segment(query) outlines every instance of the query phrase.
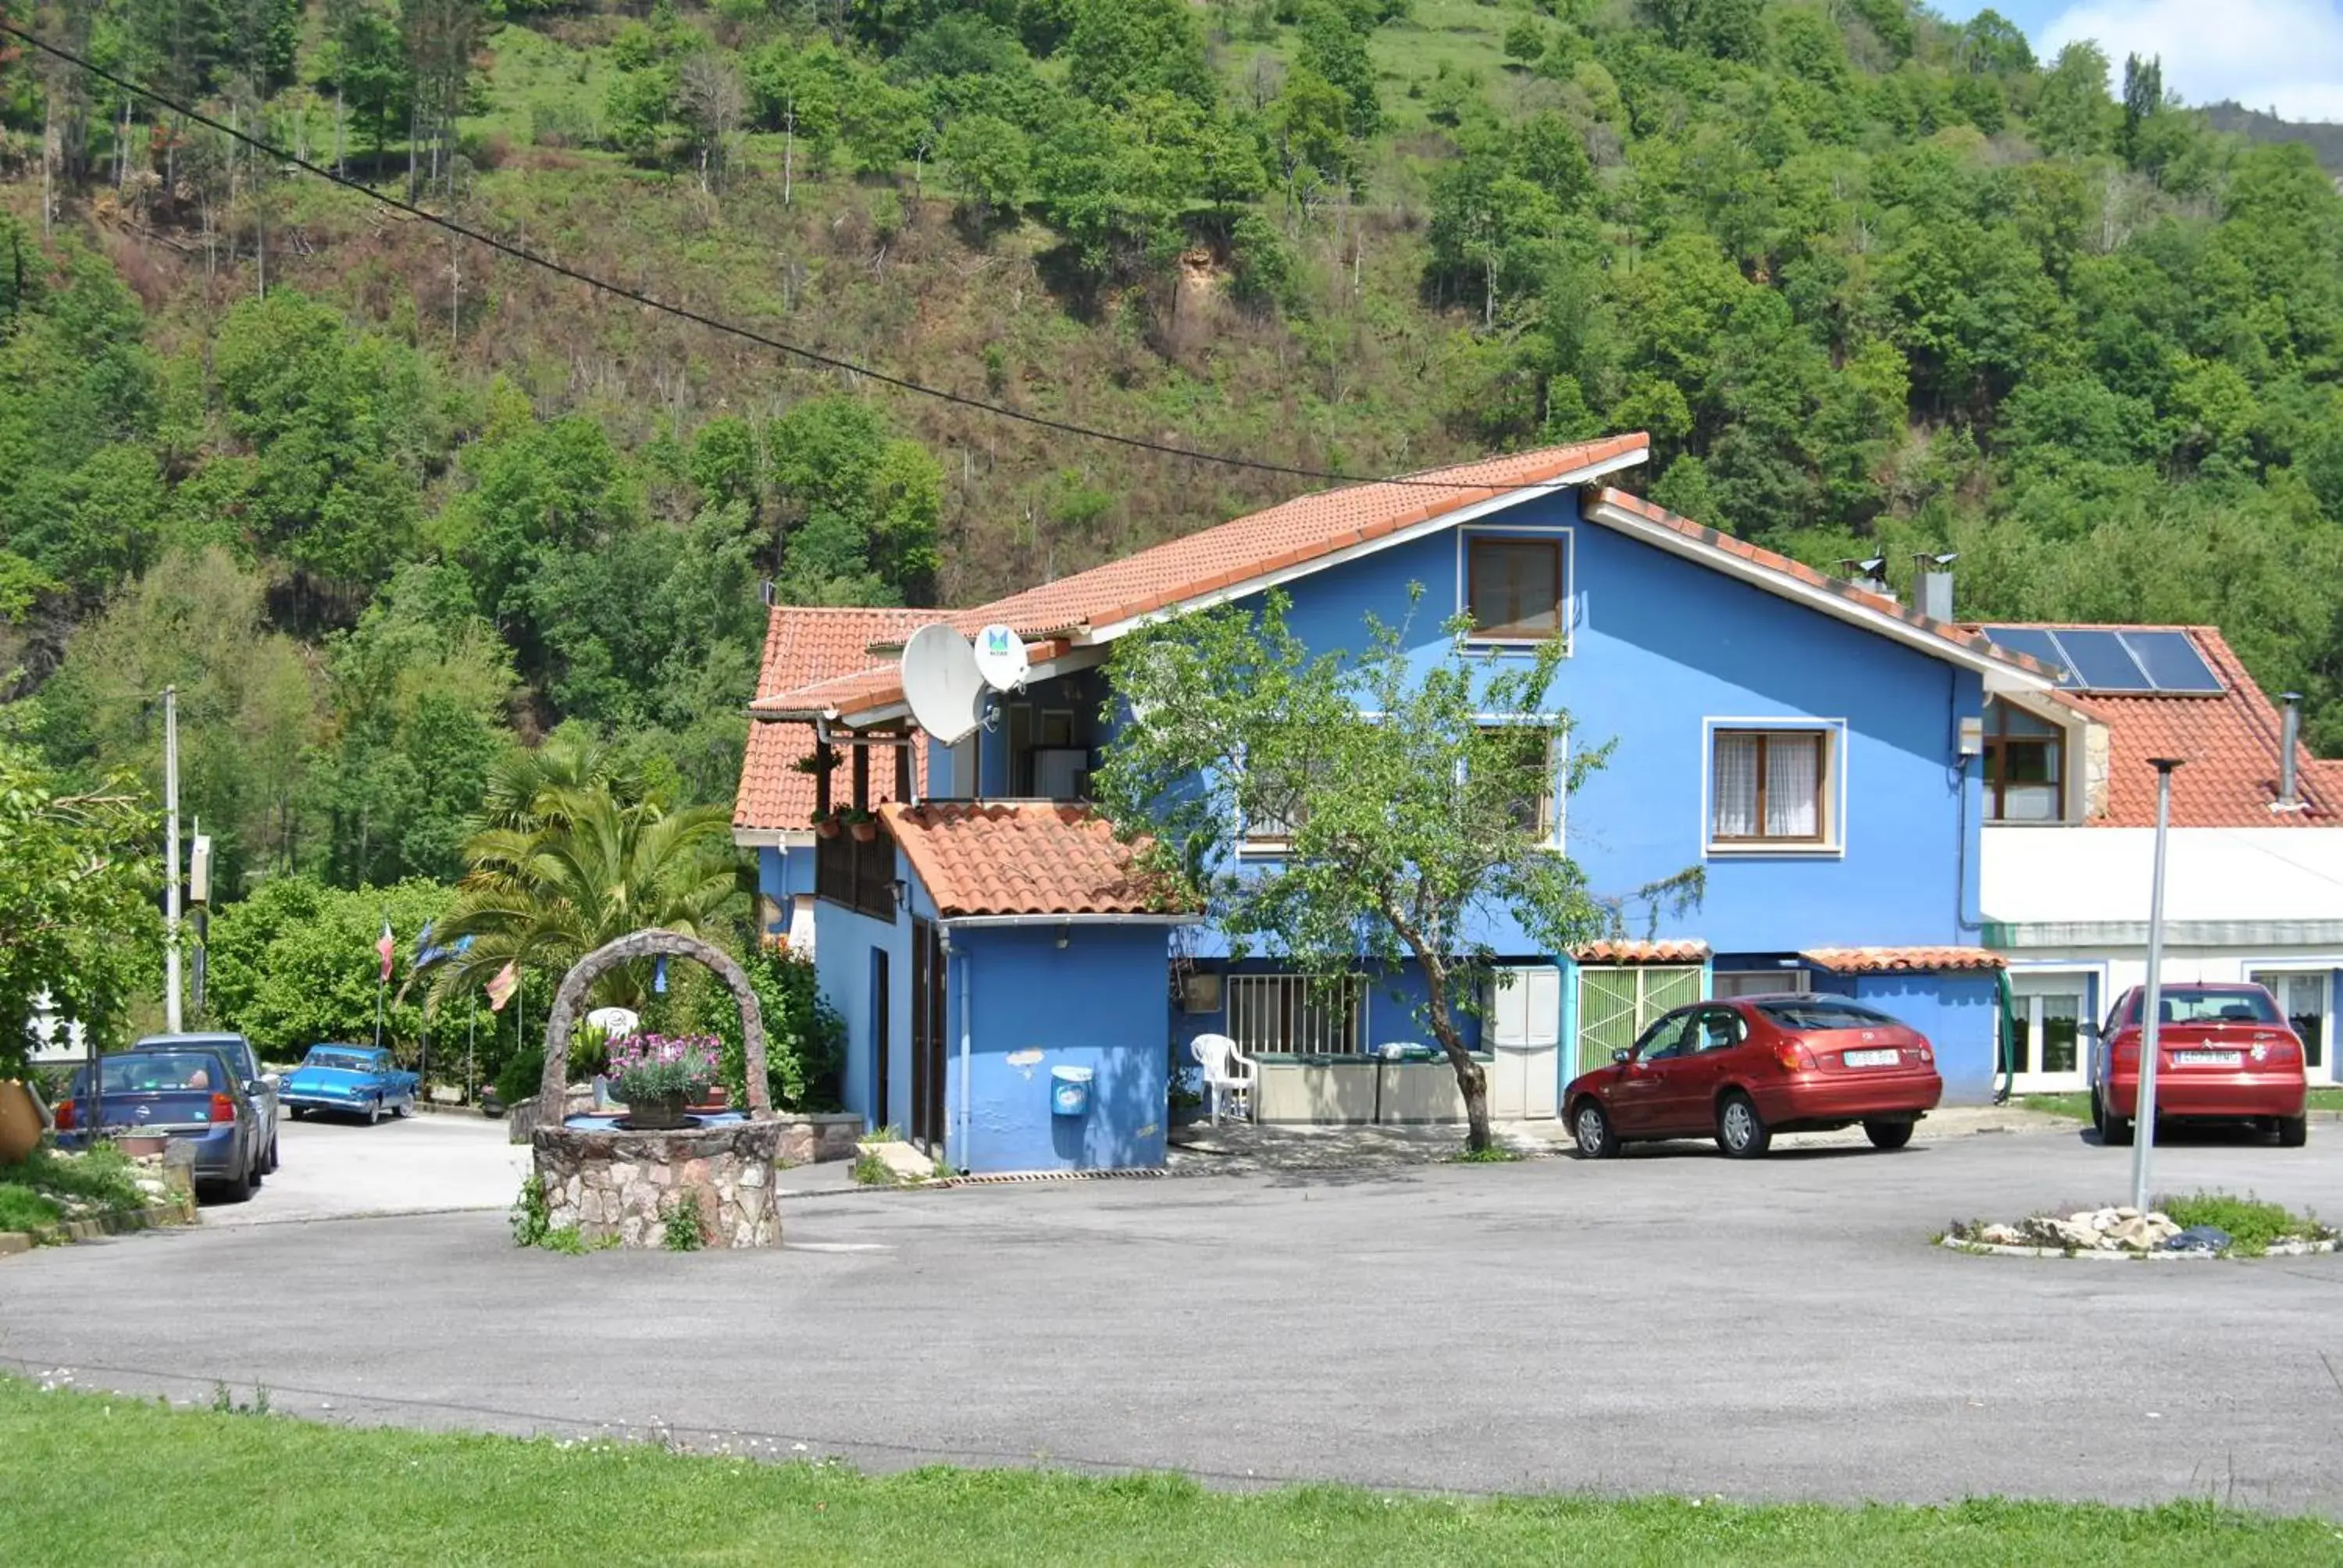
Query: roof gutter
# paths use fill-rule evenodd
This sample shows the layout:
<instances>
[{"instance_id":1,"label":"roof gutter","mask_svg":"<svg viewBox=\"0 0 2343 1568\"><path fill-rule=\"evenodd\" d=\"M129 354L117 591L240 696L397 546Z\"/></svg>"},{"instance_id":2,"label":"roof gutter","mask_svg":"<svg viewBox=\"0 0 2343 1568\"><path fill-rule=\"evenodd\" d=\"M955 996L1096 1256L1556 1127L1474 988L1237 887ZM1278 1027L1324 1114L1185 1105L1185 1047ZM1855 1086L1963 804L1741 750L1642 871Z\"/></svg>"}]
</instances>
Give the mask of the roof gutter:
<instances>
[{"instance_id":1,"label":"roof gutter","mask_svg":"<svg viewBox=\"0 0 2343 1568\"><path fill-rule=\"evenodd\" d=\"M959 916L943 917L938 923L948 929L978 929L1024 926L1100 926L1144 925L1185 926L1202 924L1205 917L1200 913L1170 914L1095 913L1031 913Z\"/></svg>"}]
</instances>

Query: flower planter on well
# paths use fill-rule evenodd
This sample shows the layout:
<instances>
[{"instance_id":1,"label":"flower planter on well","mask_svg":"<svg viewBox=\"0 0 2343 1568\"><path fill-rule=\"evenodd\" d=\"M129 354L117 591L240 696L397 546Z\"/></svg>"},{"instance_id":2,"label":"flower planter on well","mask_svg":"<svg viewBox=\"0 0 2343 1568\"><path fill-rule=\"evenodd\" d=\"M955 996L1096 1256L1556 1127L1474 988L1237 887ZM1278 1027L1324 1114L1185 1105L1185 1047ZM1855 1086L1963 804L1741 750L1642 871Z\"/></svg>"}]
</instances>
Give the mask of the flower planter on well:
<instances>
[{"instance_id":1,"label":"flower planter on well","mask_svg":"<svg viewBox=\"0 0 2343 1568\"><path fill-rule=\"evenodd\" d=\"M850 825L850 831L855 841L866 843L874 841L877 835L877 824L873 821L859 821Z\"/></svg>"}]
</instances>

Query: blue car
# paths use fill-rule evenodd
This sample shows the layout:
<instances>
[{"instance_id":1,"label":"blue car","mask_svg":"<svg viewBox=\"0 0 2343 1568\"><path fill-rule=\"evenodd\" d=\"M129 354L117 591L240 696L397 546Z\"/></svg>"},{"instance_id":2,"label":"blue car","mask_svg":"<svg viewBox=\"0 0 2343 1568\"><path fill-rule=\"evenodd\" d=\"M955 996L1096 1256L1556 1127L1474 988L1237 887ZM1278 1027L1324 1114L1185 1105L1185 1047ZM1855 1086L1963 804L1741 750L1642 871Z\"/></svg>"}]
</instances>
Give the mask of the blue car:
<instances>
[{"instance_id":1,"label":"blue car","mask_svg":"<svg viewBox=\"0 0 2343 1568\"><path fill-rule=\"evenodd\" d=\"M58 1144L70 1149L86 1145L94 1123L106 1135L159 1135L193 1149L192 1179L232 1203L242 1201L260 1187L266 1171L266 1135L258 1105L228 1060L218 1051L177 1048L168 1051L127 1051L103 1057L94 1095L89 1066L75 1070L68 1096L55 1110Z\"/></svg>"},{"instance_id":2,"label":"blue car","mask_svg":"<svg viewBox=\"0 0 2343 1568\"><path fill-rule=\"evenodd\" d=\"M400 1117L413 1113L420 1081L416 1073L397 1067L388 1050L346 1044L320 1044L311 1047L302 1063L282 1080L278 1090L284 1104L297 1120L316 1111L363 1117L370 1124L378 1121L387 1111Z\"/></svg>"}]
</instances>

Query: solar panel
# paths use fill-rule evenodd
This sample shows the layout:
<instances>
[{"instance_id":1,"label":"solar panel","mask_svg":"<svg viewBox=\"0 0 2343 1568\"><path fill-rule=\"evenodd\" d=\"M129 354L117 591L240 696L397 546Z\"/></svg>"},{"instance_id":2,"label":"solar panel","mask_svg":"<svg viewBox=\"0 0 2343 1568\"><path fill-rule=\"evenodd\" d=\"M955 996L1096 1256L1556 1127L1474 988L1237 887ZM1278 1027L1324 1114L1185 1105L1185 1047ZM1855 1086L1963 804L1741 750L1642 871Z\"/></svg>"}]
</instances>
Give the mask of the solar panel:
<instances>
[{"instance_id":1,"label":"solar panel","mask_svg":"<svg viewBox=\"0 0 2343 1568\"><path fill-rule=\"evenodd\" d=\"M2060 685L2069 687L2079 684L2069 667L2070 662L2054 637L2046 629L2036 628L1986 627L1986 634L1996 645L2067 671Z\"/></svg>"},{"instance_id":2,"label":"solar panel","mask_svg":"<svg viewBox=\"0 0 2343 1568\"><path fill-rule=\"evenodd\" d=\"M2134 631L2122 634L2122 638L2159 692L2217 694L2225 689L2188 635L2178 631Z\"/></svg>"},{"instance_id":3,"label":"solar panel","mask_svg":"<svg viewBox=\"0 0 2343 1568\"><path fill-rule=\"evenodd\" d=\"M2056 639L2069 656L2066 662L2084 689L2098 691L2152 691L2156 687L2126 646L2120 635L2111 630L2070 628L2058 630Z\"/></svg>"}]
</instances>

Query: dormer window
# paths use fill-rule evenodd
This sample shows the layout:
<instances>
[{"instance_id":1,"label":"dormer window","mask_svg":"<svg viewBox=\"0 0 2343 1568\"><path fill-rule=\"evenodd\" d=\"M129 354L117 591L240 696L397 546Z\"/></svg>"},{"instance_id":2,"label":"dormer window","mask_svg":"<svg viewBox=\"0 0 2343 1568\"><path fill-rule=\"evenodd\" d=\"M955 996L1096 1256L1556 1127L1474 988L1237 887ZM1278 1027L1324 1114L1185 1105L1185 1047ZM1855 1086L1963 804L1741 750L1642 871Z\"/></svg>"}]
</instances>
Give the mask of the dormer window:
<instances>
[{"instance_id":1,"label":"dormer window","mask_svg":"<svg viewBox=\"0 0 2343 1568\"><path fill-rule=\"evenodd\" d=\"M2059 726L2002 701L1987 706L1984 760L1986 820L1993 823L2056 822L2063 819L2063 793L2066 776L2065 735Z\"/></svg>"}]
</instances>

